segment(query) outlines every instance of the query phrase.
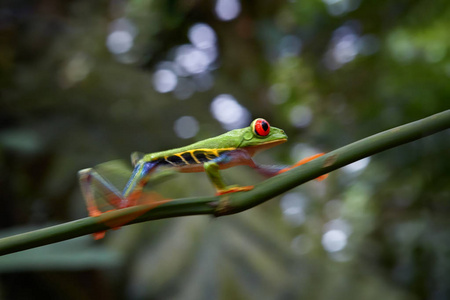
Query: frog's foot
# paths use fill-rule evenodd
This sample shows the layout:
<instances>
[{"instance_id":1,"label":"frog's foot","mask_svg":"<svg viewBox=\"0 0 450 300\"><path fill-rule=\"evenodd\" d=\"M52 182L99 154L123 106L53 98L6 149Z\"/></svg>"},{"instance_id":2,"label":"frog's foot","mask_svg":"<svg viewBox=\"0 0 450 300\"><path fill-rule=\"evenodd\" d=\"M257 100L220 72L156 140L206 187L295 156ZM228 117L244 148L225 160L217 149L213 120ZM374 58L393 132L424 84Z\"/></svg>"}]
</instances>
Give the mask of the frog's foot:
<instances>
[{"instance_id":1,"label":"frog's foot","mask_svg":"<svg viewBox=\"0 0 450 300\"><path fill-rule=\"evenodd\" d=\"M88 207L87 210L88 208L88 213L90 217L95 217L99 216L104 212L102 212L96 207Z\"/></svg>"},{"instance_id":2,"label":"frog's foot","mask_svg":"<svg viewBox=\"0 0 450 300\"><path fill-rule=\"evenodd\" d=\"M324 155L324 153L320 153L303 159L298 162L292 166L290 167L285 168L279 171L279 174L283 173L304 164L313 160L323 155ZM316 180L321 181L327 178L328 176L328 174L324 174L316 178Z\"/></svg>"},{"instance_id":3,"label":"frog's foot","mask_svg":"<svg viewBox=\"0 0 450 300\"><path fill-rule=\"evenodd\" d=\"M95 207L90 207L89 209L88 207L89 216L92 217L97 217L103 214L115 210L111 210L103 212L98 209ZM99 240L104 238L106 233L106 231L100 231L92 234L95 240ZM112 228L114 229L118 229L121 227L116 227L118 228Z\"/></svg>"},{"instance_id":4,"label":"frog's foot","mask_svg":"<svg viewBox=\"0 0 450 300\"><path fill-rule=\"evenodd\" d=\"M99 240L104 238L106 233L106 231L101 231L99 232L93 233L92 236L93 236L95 240Z\"/></svg>"},{"instance_id":5,"label":"frog's foot","mask_svg":"<svg viewBox=\"0 0 450 300\"><path fill-rule=\"evenodd\" d=\"M118 209L112 209L104 211L102 211L96 208L97 209L89 209L89 217L97 217L101 215L106 214L108 212L115 211Z\"/></svg>"},{"instance_id":6,"label":"frog's foot","mask_svg":"<svg viewBox=\"0 0 450 300\"><path fill-rule=\"evenodd\" d=\"M253 190L254 186L231 186L229 187L225 188L227 189L218 190L216 194L217 196L226 194L231 193L245 191Z\"/></svg>"}]
</instances>

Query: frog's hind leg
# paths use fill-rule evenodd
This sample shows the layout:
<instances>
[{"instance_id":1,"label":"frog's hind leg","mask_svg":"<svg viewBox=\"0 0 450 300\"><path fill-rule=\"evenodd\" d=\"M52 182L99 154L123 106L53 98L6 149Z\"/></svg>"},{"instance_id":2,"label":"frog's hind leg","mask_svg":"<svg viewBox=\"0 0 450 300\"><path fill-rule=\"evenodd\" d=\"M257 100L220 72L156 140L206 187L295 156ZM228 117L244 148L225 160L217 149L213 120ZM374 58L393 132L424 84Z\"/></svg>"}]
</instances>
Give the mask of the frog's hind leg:
<instances>
[{"instance_id":1,"label":"frog's hind leg","mask_svg":"<svg viewBox=\"0 0 450 300\"><path fill-rule=\"evenodd\" d=\"M130 207L136 205L141 198L143 189L149 180L151 175L159 166L161 161L157 160L156 161L144 162L138 162L135 164L133 172L122 193L121 201L119 205L120 208Z\"/></svg>"},{"instance_id":2,"label":"frog's hind leg","mask_svg":"<svg viewBox=\"0 0 450 300\"><path fill-rule=\"evenodd\" d=\"M118 208L122 200L122 196L119 190L106 179L99 174L92 168L88 168L79 171L78 173L81 190L86 203L87 209L90 216L98 216L103 213L100 209L99 204L99 200L95 193L95 189L99 189L105 197L106 201L114 207Z\"/></svg>"},{"instance_id":3,"label":"frog's hind leg","mask_svg":"<svg viewBox=\"0 0 450 300\"><path fill-rule=\"evenodd\" d=\"M255 169L261 174L267 177L271 177L285 172L302 165L315 159L323 155L324 155L324 153L320 153L303 159L291 166L268 166L258 165L253 162L254 161L249 161L250 163L248 165ZM324 174L316 178L316 180L320 181L326 179L328 176L328 174Z\"/></svg>"},{"instance_id":4,"label":"frog's hind leg","mask_svg":"<svg viewBox=\"0 0 450 300\"><path fill-rule=\"evenodd\" d=\"M148 181L151 173L155 170L158 165L158 162L147 162L137 164L123 192L119 191L114 185L92 168L85 169L78 171L80 185L87 207L90 216L97 216L103 213L100 206L111 206L115 209L120 209L136 205L141 197L143 188Z\"/></svg>"},{"instance_id":5,"label":"frog's hind leg","mask_svg":"<svg viewBox=\"0 0 450 300\"><path fill-rule=\"evenodd\" d=\"M301 160L292 166L290 167L285 168L279 171L279 173L283 173L292 169L296 167L300 166L317 158L324 155L326 153L319 153L306 158L305 158ZM327 178L328 176L328 174L324 174L316 178L317 181L321 181Z\"/></svg>"},{"instance_id":6,"label":"frog's hind leg","mask_svg":"<svg viewBox=\"0 0 450 300\"><path fill-rule=\"evenodd\" d=\"M103 193L106 197L106 201L110 204L115 207L120 203L121 195L119 191L107 180L99 174L92 168L88 168L79 171L78 173L81 190L86 203L87 211L88 209L89 216L94 217L101 215L103 213L100 209L98 202L101 202L96 195L94 189L99 188ZM105 235L106 231L102 231L93 233L94 238L97 240L103 238Z\"/></svg>"}]
</instances>

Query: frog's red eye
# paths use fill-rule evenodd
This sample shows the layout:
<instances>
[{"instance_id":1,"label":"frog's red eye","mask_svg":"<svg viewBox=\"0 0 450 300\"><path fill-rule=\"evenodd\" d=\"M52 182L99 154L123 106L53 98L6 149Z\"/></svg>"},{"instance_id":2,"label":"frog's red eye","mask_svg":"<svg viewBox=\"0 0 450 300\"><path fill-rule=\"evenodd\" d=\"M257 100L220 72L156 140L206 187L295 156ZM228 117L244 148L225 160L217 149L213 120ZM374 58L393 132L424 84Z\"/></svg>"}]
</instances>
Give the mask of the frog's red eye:
<instances>
[{"instance_id":1,"label":"frog's red eye","mask_svg":"<svg viewBox=\"0 0 450 300\"><path fill-rule=\"evenodd\" d=\"M270 130L270 126L268 122L266 120L262 119L257 119L254 123L254 127L253 129L254 133L260 136L266 136L269 134Z\"/></svg>"}]
</instances>

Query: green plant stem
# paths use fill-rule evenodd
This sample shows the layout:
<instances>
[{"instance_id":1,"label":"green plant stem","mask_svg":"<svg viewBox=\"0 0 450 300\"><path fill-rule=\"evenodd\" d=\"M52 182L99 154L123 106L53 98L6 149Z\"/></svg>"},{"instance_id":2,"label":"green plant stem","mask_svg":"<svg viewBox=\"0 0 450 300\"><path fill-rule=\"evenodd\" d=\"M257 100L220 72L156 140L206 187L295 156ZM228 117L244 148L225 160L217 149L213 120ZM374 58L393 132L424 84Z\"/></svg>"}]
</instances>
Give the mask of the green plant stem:
<instances>
[{"instance_id":1,"label":"green plant stem","mask_svg":"<svg viewBox=\"0 0 450 300\"><path fill-rule=\"evenodd\" d=\"M151 220L191 215L207 214L219 216L237 213L253 207L262 203L299 185L358 160L397 146L416 140L443 130L450 128L450 109L423 119L376 134L328 153L302 166L266 180L256 185L254 189L250 191L223 195L224 196L177 199L163 203L155 207L151 205L141 205L105 213L98 217L89 217L38 230L0 239L0 255L11 253L65 240L88 234L110 229L113 224L123 224L121 220L127 219L127 225Z\"/></svg>"}]
</instances>

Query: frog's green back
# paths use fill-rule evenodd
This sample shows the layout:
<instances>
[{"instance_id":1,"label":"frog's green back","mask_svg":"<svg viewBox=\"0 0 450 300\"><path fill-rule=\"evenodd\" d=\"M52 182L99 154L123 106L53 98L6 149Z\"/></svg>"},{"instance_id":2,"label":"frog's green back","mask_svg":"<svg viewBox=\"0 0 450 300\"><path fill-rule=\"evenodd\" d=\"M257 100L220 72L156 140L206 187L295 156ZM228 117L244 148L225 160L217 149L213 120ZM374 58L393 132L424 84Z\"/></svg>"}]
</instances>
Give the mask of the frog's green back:
<instances>
[{"instance_id":1,"label":"frog's green back","mask_svg":"<svg viewBox=\"0 0 450 300\"><path fill-rule=\"evenodd\" d=\"M200 141L183 147L152 153L145 155L144 158L145 161L152 161L179 154L185 152L204 149L213 150L217 150L221 152L225 150L228 151L238 148L242 141L244 132L248 129L244 128L242 129L238 129L227 132L221 135Z\"/></svg>"}]
</instances>

